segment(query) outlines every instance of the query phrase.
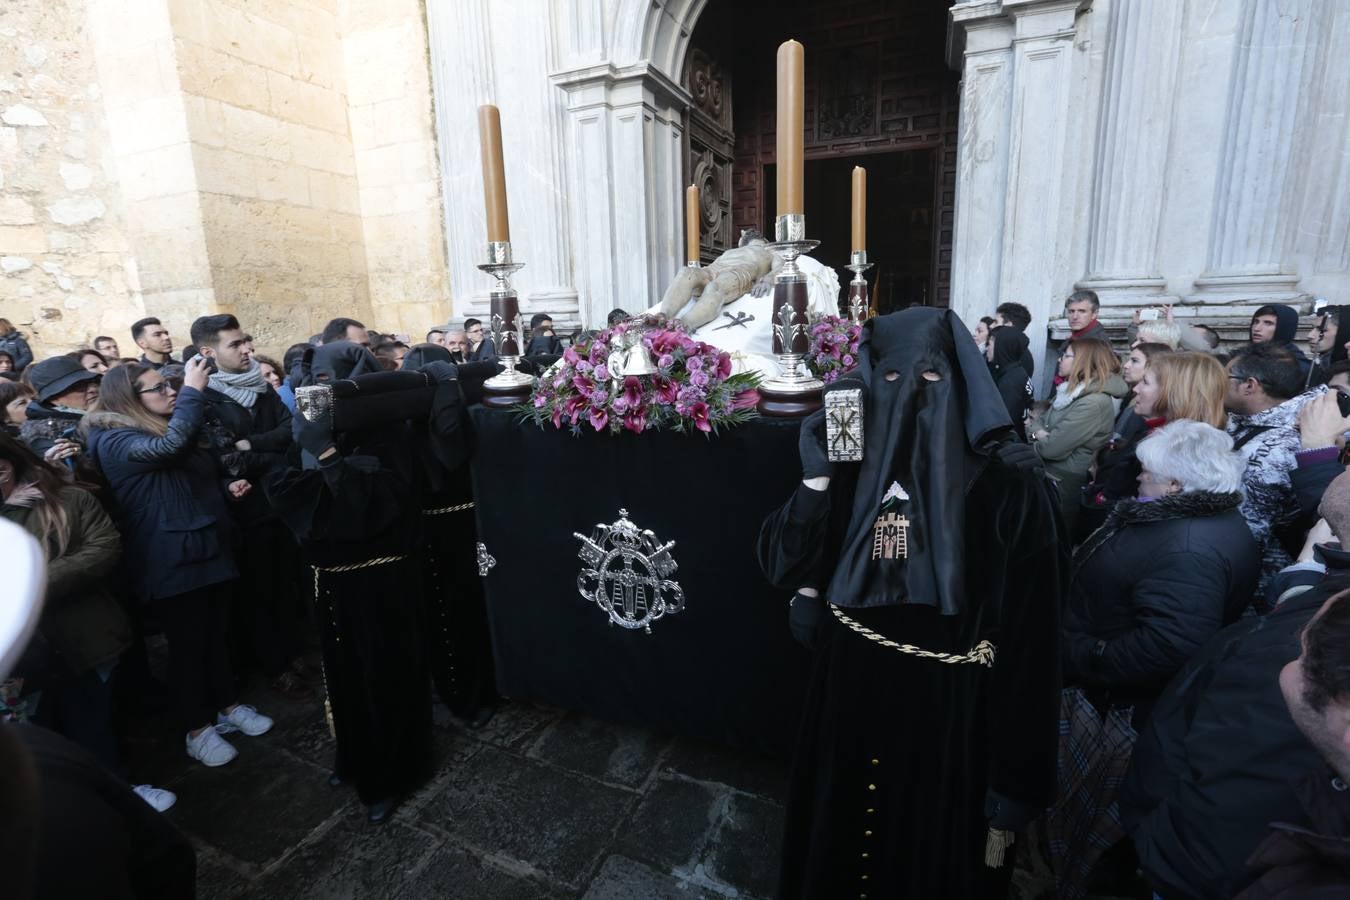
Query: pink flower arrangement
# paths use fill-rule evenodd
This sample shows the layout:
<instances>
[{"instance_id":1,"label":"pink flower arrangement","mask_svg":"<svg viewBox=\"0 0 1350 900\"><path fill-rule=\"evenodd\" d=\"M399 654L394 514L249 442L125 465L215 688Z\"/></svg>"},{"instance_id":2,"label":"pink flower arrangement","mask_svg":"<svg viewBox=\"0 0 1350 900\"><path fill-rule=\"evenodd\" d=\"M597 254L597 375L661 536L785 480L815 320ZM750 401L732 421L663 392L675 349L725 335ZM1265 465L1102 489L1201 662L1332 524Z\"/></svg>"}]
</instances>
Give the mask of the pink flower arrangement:
<instances>
[{"instance_id":1,"label":"pink flower arrangement","mask_svg":"<svg viewBox=\"0 0 1350 900\"><path fill-rule=\"evenodd\" d=\"M857 366L858 346L862 327L838 316L823 316L810 327L810 341L806 359L808 366L815 375L827 384L836 380L845 372Z\"/></svg>"},{"instance_id":2,"label":"pink flower arrangement","mask_svg":"<svg viewBox=\"0 0 1350 900\"><path fill-rule=\"evenodd\" d=\"M663 321L656 325L627 321L599 333L593 340L567 348L558 364L538 380L529 402L518 407L523 419L579 433L588 425L593 431L614 433L669 429L684 432L715 433L721 428L734 426L757 416L759 377L751 373L733 375L730 354L690 337L677 321ZM621 342L632 343L634 330L656 365L655 375L613 378L609 366L612 338L630 335Z\"/></svg>"}]
</instances>

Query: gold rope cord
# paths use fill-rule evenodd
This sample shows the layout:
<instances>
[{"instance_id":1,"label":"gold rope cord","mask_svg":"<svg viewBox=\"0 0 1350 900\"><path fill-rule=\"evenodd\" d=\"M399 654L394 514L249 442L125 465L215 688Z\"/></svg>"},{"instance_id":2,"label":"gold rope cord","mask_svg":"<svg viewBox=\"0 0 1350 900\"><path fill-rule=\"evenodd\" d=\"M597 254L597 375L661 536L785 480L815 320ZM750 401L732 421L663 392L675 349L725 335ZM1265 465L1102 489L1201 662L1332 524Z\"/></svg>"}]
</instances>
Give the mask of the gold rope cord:
<instances>
[{"instance_id":1,"label":"gold rope cord","mask_svg":"<svg viewBox=\"0 0 1350 900\"><path fill-rule=\"evenodd\" d=\"M387 564L408 559L408 555L394 555L372 559L357 563L328 567L314 567L316 574L316 586L317 584L317 572L332 573L344 573Z\"/></svg>"},{"instance_id":2,"label":"gold rope cord","mask_svg":"<svg viewBox=\"0 0 1350 900\"><path fill-rule=\"evenodd\" d=\"M471 509L475 507L475 502L471 501L461 504L447 507L432 509L425 509L421 511L422 515L429 516L441 515Z\"/></svg>"},{"instance_id":3,"label":"gold rope cord","mask_svg":"<svg viewBox=\"0 0 1350 900\"><path fill-rule=\"evenodd\" d=\"M960 655L926 650L910 644L902 644L891 640L880 634L869 629L846 615L835 604L830 604L831 611L840 622L859 635L869 640L902 653L949 664L973 663L993 668L996 648L990 641L983 640L967 653Z\"/></svg>"}]
</instances>

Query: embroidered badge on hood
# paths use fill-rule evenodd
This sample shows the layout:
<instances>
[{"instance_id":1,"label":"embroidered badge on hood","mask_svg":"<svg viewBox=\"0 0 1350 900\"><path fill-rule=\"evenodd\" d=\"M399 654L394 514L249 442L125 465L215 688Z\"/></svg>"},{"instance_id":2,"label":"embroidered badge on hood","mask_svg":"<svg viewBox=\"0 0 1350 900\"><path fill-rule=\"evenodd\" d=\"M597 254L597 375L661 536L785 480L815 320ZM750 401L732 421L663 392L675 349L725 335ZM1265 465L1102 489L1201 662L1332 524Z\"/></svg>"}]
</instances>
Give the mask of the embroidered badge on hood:
<instances>
[{"instance_id":1,"label":"embroidered badge on hood","mask_svg":"<svg viewBox=\"0 0 1350 900\"><path fill-rule=\"evenodd\" d=\"M874 534L872 559L906 559L908 555L908 529L911 523L902 510L902 506L911 498L898 481L893 481L883 497L880 513L874 525Z\"/></svg>"}]
</instances>

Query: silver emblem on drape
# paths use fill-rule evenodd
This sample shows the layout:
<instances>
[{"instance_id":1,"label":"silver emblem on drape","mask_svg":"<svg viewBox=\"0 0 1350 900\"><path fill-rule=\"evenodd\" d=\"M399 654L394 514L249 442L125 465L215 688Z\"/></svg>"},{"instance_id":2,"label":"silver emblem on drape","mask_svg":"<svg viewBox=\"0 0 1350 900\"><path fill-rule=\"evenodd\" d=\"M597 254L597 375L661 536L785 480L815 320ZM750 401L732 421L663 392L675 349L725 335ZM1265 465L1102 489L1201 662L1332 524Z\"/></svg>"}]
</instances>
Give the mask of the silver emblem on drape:
<instances>
[{"instance_id":1,"label":"silver emblem on drape","mask_svg":"<svg viewBox=\"0 0 1350 900\"><path fill-rule=\"evenodd\" d=\"M650 633L652 623L666 615L680 612L684 607L684 594L679 584L669 578L679 568L669 552L675 545L674 540L662 544L651 531L639 529L628 517L628 510L620 509L620 519L610 525L596 524L589 537L573 533L582 544L578 554L585 568L578 574L577 585L582 597L594 603L607 613L611 623L627 629L642 629Z\"/></svg>"}]
</instances>

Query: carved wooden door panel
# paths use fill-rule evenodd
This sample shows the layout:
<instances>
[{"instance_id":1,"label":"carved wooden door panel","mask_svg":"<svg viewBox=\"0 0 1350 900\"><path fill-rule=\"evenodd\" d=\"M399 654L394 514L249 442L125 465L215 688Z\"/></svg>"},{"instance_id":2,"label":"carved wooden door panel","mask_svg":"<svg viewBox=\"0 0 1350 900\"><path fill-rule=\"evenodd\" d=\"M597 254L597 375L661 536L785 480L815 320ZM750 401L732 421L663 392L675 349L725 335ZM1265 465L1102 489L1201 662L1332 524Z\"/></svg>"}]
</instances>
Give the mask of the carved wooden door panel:
<instances>
[{"instance_id":1,"label":"carved wooden door panel","mask_svg":"<svg viewBox=\"0 0 1350 900\"><path fill-rule=\"evenodd\" d=\"M700 260L708 264L724 251L736 246L739 236L732 233L732 175L735 141L732 129L732 94L730 72L705 52L697 48L691 48L685 74L685 86L694 101L689 111L686 182L699 185L701 200L701 235Z\"/></svg>"}]
</instances>

